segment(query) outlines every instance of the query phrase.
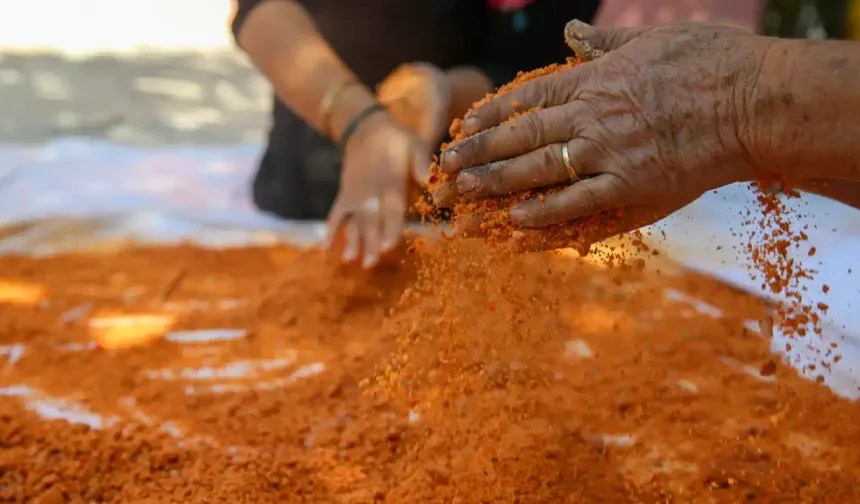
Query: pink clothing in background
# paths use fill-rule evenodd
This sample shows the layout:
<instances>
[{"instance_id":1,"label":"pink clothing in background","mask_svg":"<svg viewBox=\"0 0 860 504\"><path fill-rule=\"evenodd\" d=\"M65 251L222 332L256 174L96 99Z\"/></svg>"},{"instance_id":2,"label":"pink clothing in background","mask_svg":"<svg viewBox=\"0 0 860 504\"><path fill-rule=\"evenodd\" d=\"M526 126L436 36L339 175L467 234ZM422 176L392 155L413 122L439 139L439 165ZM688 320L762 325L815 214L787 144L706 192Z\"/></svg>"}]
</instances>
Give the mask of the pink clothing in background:
<instances>
[{"instance_id":1,"label":"pink clothing in background","mask_svg":"<svg viewBox=\"0 0 860 504\"><path fill-rule=\"evenodd\" d=\"M493 9L504 11L516 11L522 9L534 1L535 0L488 0L489 6Z\"/></svg>"},{"instance_id":2,"label":"pink clothing in background","mask_svg":"<svg viewBox=\"0 0 860 504\"><path fill-rule=\"evenodd\" d=\"M718 22L757 32L761 29L761 14L764 5L763 0L601 0L595 24L599 26L614 27L637 27L676 21Z\"/></svg>"}]
</instances>

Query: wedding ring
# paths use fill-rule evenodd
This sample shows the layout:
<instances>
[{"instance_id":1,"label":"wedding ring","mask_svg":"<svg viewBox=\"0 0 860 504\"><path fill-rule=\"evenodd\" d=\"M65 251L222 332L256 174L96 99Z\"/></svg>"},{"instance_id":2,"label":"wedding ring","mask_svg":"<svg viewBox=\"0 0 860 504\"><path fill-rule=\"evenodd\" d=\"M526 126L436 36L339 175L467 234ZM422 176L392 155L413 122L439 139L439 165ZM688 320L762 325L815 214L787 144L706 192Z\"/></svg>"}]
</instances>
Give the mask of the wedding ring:
<instances>
[{"instance_id":1,"label":"wedding ring","mask_svg":"<svg viewBox=\"0 0 860 504\"><path fill-rule=\"evenodd\" d=\"M567 144L566 143L562 145L562 156L564 164L570 179L570 183L575 183L580 179L576 171L571 162L570 158Z\"/></svg>"}]
</instances>

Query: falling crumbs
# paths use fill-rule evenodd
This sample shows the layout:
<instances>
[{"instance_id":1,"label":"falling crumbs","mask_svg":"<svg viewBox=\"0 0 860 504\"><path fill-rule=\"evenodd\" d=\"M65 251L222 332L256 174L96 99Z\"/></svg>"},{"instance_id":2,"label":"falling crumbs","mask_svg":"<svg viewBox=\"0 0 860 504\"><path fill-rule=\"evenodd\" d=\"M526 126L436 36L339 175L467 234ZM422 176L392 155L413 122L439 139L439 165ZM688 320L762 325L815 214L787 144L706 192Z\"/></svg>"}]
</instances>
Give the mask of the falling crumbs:
<instances>
[{"instance_id":1,"label":"falling crumbs","mask_svg":"<svg viewBox=\"0 0 860 504\"><path fill-rule=\"evenodd\" d=\"M657 268L615 267L612 250L598 263L577 260L562 251L519 255L481 241L437 237L413 238L373 274L344 266L322 252L283 246L211 250L191 246L139 247L103 254L64 254L47 257L0 255L0 502L172 502L400 504L568 503L617 504L779 502L860 502L860 407L774 360L767 335L749 328L771 310L765 301L651 255L641 237L633 234L626 247L653 260ZM763 193L759 202L778 228L748 248L769 290L800 300L794 279L808 276L785 253L799 242L780 216L785 209ZM518 237L507 221L506 208L527 195L513 195L501 200L457 203L456 218L476 219L491 243ZM549 245L588 248L588 226L604 234L621 215L612 214L551 231ZM782 323L797 328L817 320L814 311L787 306ZM522 75L510 86L581 62L575 60ZM434 168L431 189L446 178ZM462 139L458 122L451 131Z\"/></svg>"}]
</instances>

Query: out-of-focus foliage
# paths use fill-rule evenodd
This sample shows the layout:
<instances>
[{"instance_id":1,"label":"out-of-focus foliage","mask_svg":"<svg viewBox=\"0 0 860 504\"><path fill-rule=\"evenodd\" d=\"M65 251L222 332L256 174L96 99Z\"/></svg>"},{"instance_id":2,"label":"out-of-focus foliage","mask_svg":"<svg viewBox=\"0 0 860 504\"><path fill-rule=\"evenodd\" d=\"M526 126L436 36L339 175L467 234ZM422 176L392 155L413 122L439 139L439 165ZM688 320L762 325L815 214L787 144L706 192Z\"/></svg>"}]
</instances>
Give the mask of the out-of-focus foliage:
<instances>
[{"instance_id":1,"label":"out-of-focus foliage","mask_svg":"<svg viewBox=\"0 0 860 504\"><path fill-rule=\"evenodd\" d=\"M857 33L849 19L849 9L855 19L859 14L860 1L856 0L768 0L764 16L764 25L765 33L775 36L795 38L852 38Z\"/></svg>"},{"instance_id":2,"label":"out-of-focus foliage","mask_svg":"<svg viewBox=\"0 0 860 504\"><path fill-rule=\"evenodd\" d=\"M860 0L851 0L849 5L848 20L848 38L855 40L860 40Z\"/></svg>"}]
</instances>

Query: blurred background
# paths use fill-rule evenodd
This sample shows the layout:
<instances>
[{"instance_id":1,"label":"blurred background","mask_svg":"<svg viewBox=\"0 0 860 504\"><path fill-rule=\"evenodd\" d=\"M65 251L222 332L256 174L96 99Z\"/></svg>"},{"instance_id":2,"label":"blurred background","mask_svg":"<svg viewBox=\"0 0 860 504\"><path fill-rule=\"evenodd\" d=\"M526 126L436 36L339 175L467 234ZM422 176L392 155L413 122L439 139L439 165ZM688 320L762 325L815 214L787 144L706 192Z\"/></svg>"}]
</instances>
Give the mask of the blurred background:
<instances>
[{"instance_id":1,"label":"blurred background","mask_svg":"<svg viewBox=\"0 0 860 504\"><path fill-rule=\"evenodd\" d=\"M32 0L8 3L0 22L0 143L39 143L70 136L101 138L133 145L257 143L263 137L270 98L266 84L234 49L227 27L232 8L231 0L150 0L142 3L125 0ZM835 38L860 38L860 0L768 0L762 19L763 32L786 37Z\"/></svg>"},{"instance_id":2,"label":"blurred background","mask_svg":"<svg viewBox=\"0 0 860 504\"><path fill-rule=\"evenodd\" d=\"M250 225L275 225L251 203L250 186L268 127L272 96L270 87L235 47L229 27L235 0L150 0L146 2L123 0L29 0L7 3L0 24L0 226L50 218L87 218L144 212L182 212L196 219ZM818 38L860 38L860 0L602 0L597 22L619 25L633 25L675 19L720 19L775 36ZM754 5L764 6L757 14Z\"/></svg>"},{"instance_id":3,"label":"blurred background","mask_svg":"<svg viewBox=\"0 0 860 504\"><path fill-rule=\"evenodd\" d=\"M101 138L137 145L188 143L229 143L259 141L265 122L264 112L270 101L266 85L233 49L227 25L232 9L231 0L160 0L138 1L83 0L68 2L53 0L31 0L9 3L0 19L0 142L44 142L58 137L81 136Z\"/></svg>"},{"instance_id":4,"label":"blurred background","mask_svg":"<svg viewBox=\"0 0 860 504\"><path fill-rule=\"evenodd\" d=\"M270 87L235 47L229 27L235 0L150 0L146 2L123 0L31 0L7 3L0 26L0 226L50 218L88 218L153 211L179 213L196 219L268 227L276 224L254 208L250 195L251 182L267 131L272 97ZM760 32L787 37L832 38L860 38L860 0L753 0L765 8L757 16L750 0L602 0L603 22L620 25L645 23L668 19L697 19L708 9L721 19L732 19L743 27L758 24Z\"/></svg>"},{"instance_id":5,"label":"blurred background","mask_svg":"<svg viewBox=\"0 0 860 504\"><path fill-rule=\"evenodd\" d=\"M246 243L287 235L293 243L313 243L325 232L322 223L288 223L261 213L251 204L250 185L268 126L271 97L269 86L235 48L228 28L233 0L28 0L8 3L0 19L0 236L0 252L36 253L92 247L97 243L114 240L173 242L194 238L207 244ZM603 1L623 6L607 17L622 23L641 23L653 19L696 19L706 5L750 28L757 23L759 32L786 37L860 39L860 0L759 0L764 7L757 17L751 8L753 0L675 0ZM707 196L663 223L671 229L663 245L675 260L757 293L762 286L749 275L750 266L734 247L739 238L731 229L752 201L750 192L731 187ZM815 281L829 285L830 293L811 286L809 292L829 304L833 327L842 327L858 343L860 332L855 314L858 292L850 272L860 241L860 212L813 196L796 209L820 247L816 257L796 257L821 270ZM858 390L852 378L844 381L853 394ZM853 362L843 341L844 364ZM860 360L860 343L852 350Z\"/></svg>"},{"instance_id":6,"label":"blurred background","mask_svg":"<svg viewBox=\"0 0 860 504\"><path fill-rule=\"evenodd\" d=\"M763 19L763 28L765 33L773 36L803 38L848 38L857 39L860 35L860 2L853 0L768 0Z\"/></svg>"}]
</instances>

